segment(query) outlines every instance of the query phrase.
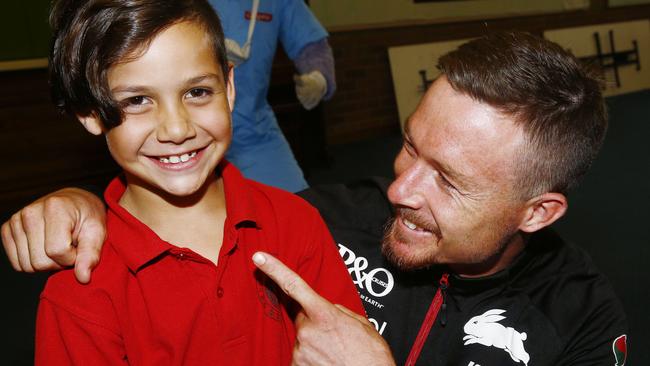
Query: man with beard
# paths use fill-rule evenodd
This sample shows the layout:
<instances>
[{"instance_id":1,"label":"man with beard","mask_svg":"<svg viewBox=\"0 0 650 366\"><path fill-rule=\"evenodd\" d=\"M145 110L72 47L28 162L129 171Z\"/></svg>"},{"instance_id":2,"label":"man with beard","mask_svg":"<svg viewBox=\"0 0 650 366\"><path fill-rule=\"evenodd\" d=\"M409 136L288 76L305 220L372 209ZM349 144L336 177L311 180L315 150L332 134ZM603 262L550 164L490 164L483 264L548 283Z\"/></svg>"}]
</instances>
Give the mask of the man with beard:
<instances>
[{"instance_id":1,"label":"man with beard","mask_svg":"<svg viewBox=\"0 0 650 366\"><path fill-rule=\"evenodd\" d=\"M295 365L452 365L471 366L504 365L623 365L626 357L626 319L621 306L606 278L595 269L585 251L565 242L548 227L565 214L568 205L566 195L588 169L603 142L606 129L606 113L599 83L573 56L555 44L526 33L510 32L487 35L464 45L439 59L440 77L431 85L405 126L403 146L394 163L396 178L392 183L376 179L353 184L314 188L301 194L320 210L330 229L368 312L368 320L358 316L341 306L328 303L285 266L267 253L255 253L253 261L303 307L296 319L298 334L294 351ZM101 214L95 209L100 203L73 189L39 200L3 225L3 242L14 268L30 272L60 265L71 265L78 254L77 268L82 280L88 280L89 269L98 257L97 245L86 240L91 232L101 237ZM54 222L68 230L52 228ZM380 252L378 243L384 233Z\"/></svg>"}]
</instances>

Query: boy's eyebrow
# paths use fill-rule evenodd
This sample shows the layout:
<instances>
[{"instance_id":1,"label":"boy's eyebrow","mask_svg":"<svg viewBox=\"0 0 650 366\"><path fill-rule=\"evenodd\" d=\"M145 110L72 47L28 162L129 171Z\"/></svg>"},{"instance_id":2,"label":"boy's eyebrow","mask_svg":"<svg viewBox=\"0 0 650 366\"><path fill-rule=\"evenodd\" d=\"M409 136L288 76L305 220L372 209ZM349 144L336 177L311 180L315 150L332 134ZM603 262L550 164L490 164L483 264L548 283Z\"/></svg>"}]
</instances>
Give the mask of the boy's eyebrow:
<instances>
[{"instance_id":1,"label":"boy's eyebrow","mask_svg":"<svg viewBox=\"0 0 650 366\"><path fill-rule=\"evenodd\" d=\"M141 93L146 92L150 90L150 88L146 86L135 85L131 86L121 86L119 85L111 89L111 93ZM220 82L221 79L218 74L212 73L201 75L194 77L189 78L182 83L185 85L191 85L199 83L208 80L212 81Z\"/></svg>"},{"instance_id":2,"label":"boy's eyebrow","mask_svg":"<svg viewBox=\"0 0 650 366\"><path fill-rule=\"evenodd\" d=\"M198 76L187 79L188 80L184 83L187 84L194 84L199 83L203 81L213 79L218 82L222 79L217 74L213 73L209 73L207 74Z\"/></svg>"},{"instance_id":3,"label":"boy's eyebrow","mask_svg":"<svg viewBox=\"0 0 650 366\"><path fill-rule=\"evenodd\" d=\"M118 93L140 93L145 92L149 90L149 88L145 86L117 86L111 89L111 93L115 94Z\"/></svg>"}]
</instances>

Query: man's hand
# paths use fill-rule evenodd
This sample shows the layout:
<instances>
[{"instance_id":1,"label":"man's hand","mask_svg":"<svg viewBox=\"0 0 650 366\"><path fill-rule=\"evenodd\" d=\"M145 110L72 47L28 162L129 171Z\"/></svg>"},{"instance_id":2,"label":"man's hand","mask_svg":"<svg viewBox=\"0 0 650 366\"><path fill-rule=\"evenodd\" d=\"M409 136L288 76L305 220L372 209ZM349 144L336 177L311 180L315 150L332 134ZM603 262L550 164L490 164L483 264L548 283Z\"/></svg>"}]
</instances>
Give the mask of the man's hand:
<instances>
[{"instance_id":1,"label":"man's hand","mask_svg":"<svg viewBox=\"0 0 650 366\"><path fill-rule=\"evenodd\" d=\"M84 190L73 188L67 188L55 192L41 198L17 212L6 222L2 225L1 232L3 246L11 264L16 271L32 272L59 269L65 266L75 266L75 275L80 283L88 283L90 279L90 272L97 264L105 236L105 208L103 203L98 197Z\"/></svg>"},{"instance_id":2,"label":"man's hand","mask_svg":"<svg viewBox=\"0 0 650 366\"><path fill-rule=\"evenodd\" d=\"M389 348L386 342L367 319L340 305L333 305L314 291L300 277L271 255L262 252L258 252L253 255L253 260L257 267L278 284L283 291L301 305L302 309L296 319L297 337L293 354L293 365L344 365L348 366L359 365L395 365Z\"/></svg>"}]
</instances>

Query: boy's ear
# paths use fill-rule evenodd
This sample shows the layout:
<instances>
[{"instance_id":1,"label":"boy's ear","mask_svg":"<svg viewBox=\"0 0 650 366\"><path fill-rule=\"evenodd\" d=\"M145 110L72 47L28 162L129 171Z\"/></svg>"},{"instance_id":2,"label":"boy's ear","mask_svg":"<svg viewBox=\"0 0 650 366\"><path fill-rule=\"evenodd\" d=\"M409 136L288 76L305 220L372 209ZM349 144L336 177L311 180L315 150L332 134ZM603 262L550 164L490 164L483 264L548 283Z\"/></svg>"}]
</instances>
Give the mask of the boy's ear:
<instances>
[{"instance_id":1,"label":"boy's ear","mask_svg":"<svg viewBox=\"0 0 650 366\"><path fill-rule=\"evenodd\" d=\"M227 97L230 110L232 112L234 107L236 94L234 80L234 66L230 61L229 64L229 69L228 74L226 79L227 93Z\"/></svg>"},{"instance_id":2,"label":"boy's ear","mask_svg":"<svg viewBox=\"0 0 650 366\"><path fill-rule=\"evenodd\" d=\"M556 221L564 215L568 207L568 203L566 198L563 194L559 193L548 192L530 199L526 204L526 206L523 219L519 227L523 232L532 233L550 225Z\"/></svg>"},{"instance_id":3,"label":"boy's ear","mask_svg":"<svg viewBox=\"0 0 650 366\"><path fill-rule=\"evenodd\" d=\"M77 118L81 123L87 131L94 135L101 135L103 132L103 126L100 119L97 117L96 113L93 112L85 116L77 115Z\"/></svg>"}]
</instances>

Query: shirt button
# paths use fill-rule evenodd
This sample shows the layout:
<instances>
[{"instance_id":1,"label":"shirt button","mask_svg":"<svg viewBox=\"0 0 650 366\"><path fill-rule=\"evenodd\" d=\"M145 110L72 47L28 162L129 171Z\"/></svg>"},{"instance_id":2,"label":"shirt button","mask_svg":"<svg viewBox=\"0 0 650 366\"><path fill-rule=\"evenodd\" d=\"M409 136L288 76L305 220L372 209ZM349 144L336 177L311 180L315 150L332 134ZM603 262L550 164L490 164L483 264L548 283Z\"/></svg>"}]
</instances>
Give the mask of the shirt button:
<instances>
[{"instance_id":1,"label":"shirt button","mask_svg":"<svg viewBox=\"0 0 650 366\"><path fill-rule=\"evenodd\" d=\"M217 297L222 298L224 294L224 291L222 287L218 287L217 292Z\"/></svg>"},{"instance_id":2,"label":"shirt button","mask_svg":"<svg viewBox=\"0 0 650 366\"><path fill-rule=\"evenodd\" d=\"M184 253L180 253L177 255L178 259L183 260L185 258L185 254Z\"/></svg>"}]
</instances>

